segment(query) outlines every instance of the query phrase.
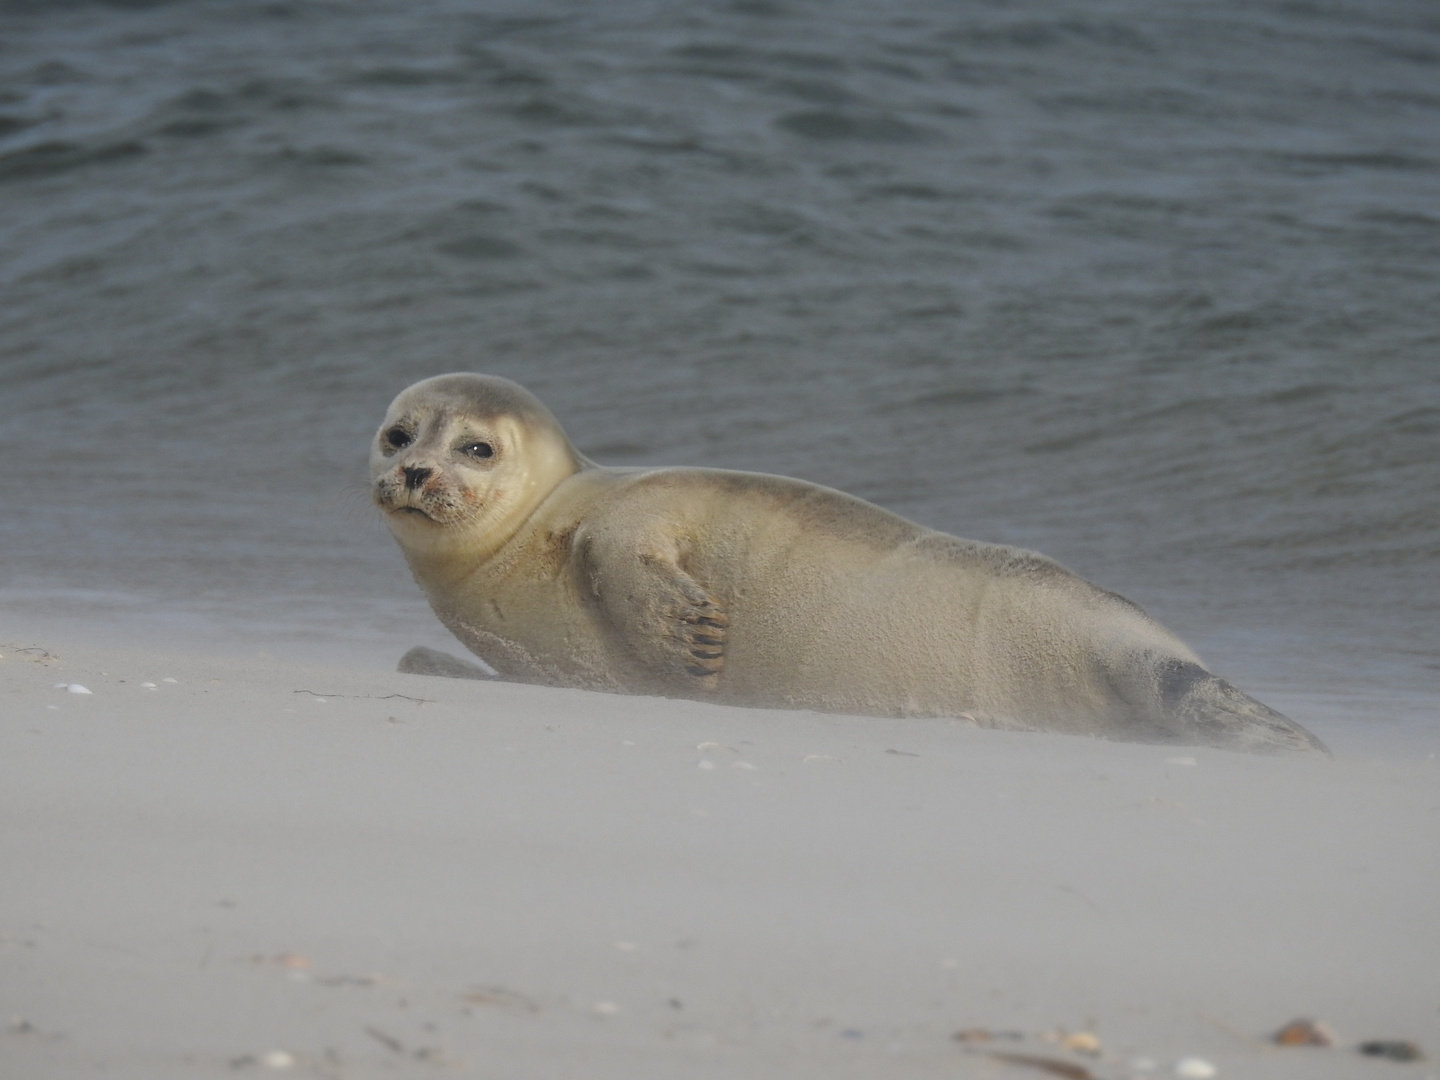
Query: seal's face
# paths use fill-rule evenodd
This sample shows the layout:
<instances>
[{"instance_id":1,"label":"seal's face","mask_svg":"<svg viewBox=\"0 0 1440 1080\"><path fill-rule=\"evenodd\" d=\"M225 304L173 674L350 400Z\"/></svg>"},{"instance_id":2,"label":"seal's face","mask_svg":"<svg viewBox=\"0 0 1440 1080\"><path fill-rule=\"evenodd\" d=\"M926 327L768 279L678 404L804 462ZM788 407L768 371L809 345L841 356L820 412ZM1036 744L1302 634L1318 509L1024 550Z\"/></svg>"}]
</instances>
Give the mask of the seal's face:
<instances>
[{"instance_id":1,"label":"seal's face","mask_svg":"<svg viewBox=\"0 0 1440 1080\"><path fill-rule=\"evenodd\" d=\"M558 483L580 467L579 460L557 423L542 405L516 384L494 377L464 374L435 377L412 386L394 400L377 434L371 455L373 497L406 553L416 554L461 548L484 555L505 542Z\"/></svg>"},{"instance_id":2,"label":"seal's face","mask_svg":"<svg viewBox=\"0 0 1440 1080\"><path fill-rule=\"evenodd\" d=\"M442 526L467 522L481 512L487 501L504 498L505 491L494 484L496 469L510 455L513 439L502 437L495 423L480 423L448 411L427 415L412 409L379 431L376 450L381 462L375 482L375 501L387 513L419 518Z\"/></svg>"}]
</instances>

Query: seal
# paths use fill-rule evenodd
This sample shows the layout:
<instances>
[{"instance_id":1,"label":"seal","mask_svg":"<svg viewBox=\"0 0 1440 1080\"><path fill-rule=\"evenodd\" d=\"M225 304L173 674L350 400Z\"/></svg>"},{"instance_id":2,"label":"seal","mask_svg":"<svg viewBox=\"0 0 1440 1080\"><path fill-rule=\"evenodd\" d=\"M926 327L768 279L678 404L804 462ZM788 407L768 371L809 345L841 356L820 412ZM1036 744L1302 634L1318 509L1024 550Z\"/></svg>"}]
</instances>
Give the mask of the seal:
<instances>
[{"instance_id":1,"label":"seal","mask_svg":"<svg viewBox=\"0 0 1440 1080\"><path fill-rule=\"evenodd\" d=\"M551 412L523 387L500 377L451 373L419 382L397 396L378 431L371 456L374 499L439 619L503 679L554 686L864 715L958 717L984 727L1063 732L1134 741L1185 743L1248 751L1325 751L1305 729L1208 672L1193 652L1137 606L1034 552L943 535L843 492L780 476L695 468L605 468L578 454Z\"/></svg>"}]
</instances>

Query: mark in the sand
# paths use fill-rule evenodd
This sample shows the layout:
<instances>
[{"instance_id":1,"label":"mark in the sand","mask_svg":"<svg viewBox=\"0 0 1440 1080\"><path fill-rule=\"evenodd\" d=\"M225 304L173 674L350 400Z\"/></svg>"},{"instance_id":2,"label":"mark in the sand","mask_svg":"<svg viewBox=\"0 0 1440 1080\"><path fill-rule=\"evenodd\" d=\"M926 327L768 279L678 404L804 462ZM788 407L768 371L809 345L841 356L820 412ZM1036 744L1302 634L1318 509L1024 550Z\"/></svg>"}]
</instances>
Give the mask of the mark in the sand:
<instances>
[{"instance_id":1,"label":"mark in the sand","mask_svg":"<svg viewBox=\"0 0 1440 1080\"><path fill-rule=\"evenodd\" d=\"M335 987L357 986L362 987L377 987L386 981L384 976L377 973L357 976L342 975L319 978L315 981L321 985Z\"/></svg>"},{"instance_id":2,"label":"mark in the sand","mask_svg":"<svg viewBox=\"0 0 1440 1080\"><path fill-rule=\"evenodd\" d=\"M7 1029L10 1034L30 1037L48 1041L58 1040L64 1038L62 1034L43 1031L26 1018L17 1015L10 1020Z\"/></svg>"},{"instance_id":3,"label":"mark in the sand","mask_svg":"<svg viewBox=\"0 0 1440 1080\"><path fill-rule=\"evenodd\" d=\"M1094 901L1083 893L1073 887L1063 884L1059 884L1056 888L1075 896L1080 899L1098 914L1104 914L1104 910Z\"/></svg>"},{"instance_id":4,"label":"mark in the sand","mask_svg":"<svg viewBox=\"0 0 1440 1080\"><path fill-rule=\"evenodd\" d=\"M1006 1063L1035 1069L1071 1080L1094 1080L1094 1074L1088 1069L1078 1064L1057 1058L1029 1054L993 1051L987 1051L984 1056Z\"/></svg>"},{"instance_id":5,"label":"mark in the sand","mask_svg":"<svg viewBox=\"0 0 1440 1080\"><path fill-rule=\"evenodd\" d=\"M1400 1062L1410 1062L1424 1060L1424 1056L1417 1044L1408 1040L1368 1040L1359 1046L1360 1053L1364 1055L1378 1057Z\"/></svg>"},{"instance_id":6,"label":"mark in the sand","mask_svg":"<svg viewBox=\"0 0 1440 1080\"><path fill-rule=\"evenodd\" d=\"M1220 1019L1207 1013L1197 1013L1198 1018L1220 1030L1245 1045L1257 1049L1268 1049L1266 1043L1250 1034L1240 1030Z\"/></svg>"},{"instance_id":7,"label":"mark in the sand","mask_svg":"<svg viewBox=\"0 0 1440 1080\"><path fill-rule=\"evenodd\" d=\"M396 1054L409 1056L415 1059L445 1065L464 1065L459 1059L450 1059L441 1049L433 1047L419 1047L411 1051L398 1039L372 1026L367 1025L363 1029L366 1033ZM426 1030L435 1031L433 1024L424 1024Z\"/></svg>"},{"instance_id":8,"label":"mark in the sand","mask_svg":"<svg viewBox=\"0 0 1440 1080\"><path fill-rule=\"evenodd\" d=\"M84 944L92 948L119 953L135 957L143 957L143 953L129 948L111 943L97 941L87 938L83 939Z\"/></svg>"},{"instance_id":9,"label":"mark in the sand","mask_svg":"<svg viewBox=\"0 0 1440 1080\"><path fill-rule=\"evenodd\" d=\"M407 1049L399 1040L387 1034L372 1026L366 1025L363 1031L395 1053L404 1055Z\"/></svg>"},{"instance_id":10,"label":"mark in the sand","mask_svg":"<svg viewBox=\"0 0 1440 1080\"><path fill-rule=\"evenodd\" d=\"M432 699L424 699L398 693L394 693L387 695L350 695L316 692L306 689L299 689L292 692L296 694L306 694L323 701L328 698L340 698L382 700L402 699L421 705L428 703L437 703Z\"/></svg>"},{"instance_id":11,"label":"mark in the sand","mask_svg":"<svg viewBox=\"0 0 1440 1080\"><path fill-rule=\"evenodd\" d=\"M290 971L302 971L309 970L314 964L309 957L302 954L286 952L273 955L261 954L255 954L250 957L251 964L273 964Z\"/></svg>"},{"instance_id":12,"label":"mark in the sand","mask_svg":"<svg viewBox=\"0 0 1440 1080\"><path fill-rule=\"evenodd\" d=\"M0 645L0 650L5 650L10 654L32 662L45 664L59 662L60 657L37 645L21 646L11 643L4 643ZM1 659L4 654L0 654Z\"/></svg>"},{"instance_id":13,"label":"mark in the sand","mask_svg":"<svg viewBox=\"0 0 1440 1080\"><path fill-rule=\"evenodd\" d=\"M525 995L500 986L478 987L462 995L462 1000L470 1004L514 1008L533 1013L540 1010L539 1004Z\"/></svg>"}]
</instances>

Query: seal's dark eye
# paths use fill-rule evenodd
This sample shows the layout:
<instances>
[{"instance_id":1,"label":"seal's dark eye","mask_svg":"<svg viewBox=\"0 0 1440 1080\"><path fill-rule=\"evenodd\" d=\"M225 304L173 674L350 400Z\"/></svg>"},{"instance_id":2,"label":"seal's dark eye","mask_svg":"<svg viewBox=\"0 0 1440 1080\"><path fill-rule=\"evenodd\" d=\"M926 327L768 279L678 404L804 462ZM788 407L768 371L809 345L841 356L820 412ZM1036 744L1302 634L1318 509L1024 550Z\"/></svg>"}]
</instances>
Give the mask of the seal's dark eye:
<instances>
[{"instance_id":1,"label":"seal's dark eye","mask_svg":"<svg viewBox=\"0 0 1440 1080\"><path fill-rule=\"evenodd\" d=\"M492 457L494 453L494 449L492 445L486 442L478 441L466 445L462 447L462 452L474 458L481 459L487 459Z\"/></svg>"},{"instance_id":2,"label":"seal's dark eye","mask_svg":"<svg viewBox=\"0 0 1440 1080\"><path fill-rule=\"evenodd\" d=\"M413 440L411 435L403 428L397 426L385 431L383 439L387 446L393 449L399 449L409 445Z\"/></svg>"}]
</instances>

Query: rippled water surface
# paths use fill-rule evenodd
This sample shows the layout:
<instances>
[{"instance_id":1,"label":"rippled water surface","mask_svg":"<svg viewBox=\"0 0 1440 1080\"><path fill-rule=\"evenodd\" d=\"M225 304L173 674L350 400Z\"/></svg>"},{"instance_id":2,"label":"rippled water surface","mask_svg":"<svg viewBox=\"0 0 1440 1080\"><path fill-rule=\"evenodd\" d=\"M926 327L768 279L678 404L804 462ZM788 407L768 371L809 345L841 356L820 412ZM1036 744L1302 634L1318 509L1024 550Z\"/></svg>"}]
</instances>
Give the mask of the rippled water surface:
<instances>
[{"instance_id":1,"label":"rippled water surface","mask_svg":"<svg viewBox=\"0 0 1440 1080\"><path fill-rule=\"evenodd\" d=\"M366 444L388 400L412 379L459 368L507 374L540 394L588 455L608 464L701 464L786 473L843 488L946 531L1036 548L1146 605L1231 677L1294 710L1394 718L1433 732L1440 656L1440 13L1429 0L896 2L569 3L341 2L10 3L0 3L0 488L0 615L8 638L67 621L165 640L220 640L388 662L411 642L445 643L366 498Z\"/></svg>"}]
</instances>

